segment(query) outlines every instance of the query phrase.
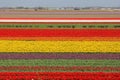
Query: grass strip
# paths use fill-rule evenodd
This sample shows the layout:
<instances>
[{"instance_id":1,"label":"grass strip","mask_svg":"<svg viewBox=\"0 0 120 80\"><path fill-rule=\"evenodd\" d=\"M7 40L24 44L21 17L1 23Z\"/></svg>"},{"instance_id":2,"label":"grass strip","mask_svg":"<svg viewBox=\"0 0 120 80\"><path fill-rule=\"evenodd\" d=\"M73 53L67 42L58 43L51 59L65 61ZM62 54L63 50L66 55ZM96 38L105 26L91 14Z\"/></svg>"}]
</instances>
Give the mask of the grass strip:
<instances>
[{"instance_id":1,"label":"grass strip","mask_svg":"<svg viewBox=\"0 0 120 80\"><path fill-rule=\"evenodd\" d=\"M104 29L109 28L107 29L114 28L118 28L116 29L120 28L120 24L0 24L0 28L39 28L43 29L41 28L45 29L43 28L54 29L63 29L67 28L74 29L82 29L86 28L84 29L88 28L89 29L96 28L100 29L98 28L102 29L106 28Z\"/></svg>"},{"instance_id":2,"label":"grass strip","mask_svg":"<svg viewBox=\"0 0 120 80\"><path fill-rule=\"evenodd\" d=\"M28 60L22 59L24 60L12 60L8 59L10 60L0 60L0 66L100 66L98 67L103 66L120 66L120 61L118 60L87 60L73 59L68 60L64 59L50 59L52 60L48 59L40 59Z\"/></svg>"}]
</instances>

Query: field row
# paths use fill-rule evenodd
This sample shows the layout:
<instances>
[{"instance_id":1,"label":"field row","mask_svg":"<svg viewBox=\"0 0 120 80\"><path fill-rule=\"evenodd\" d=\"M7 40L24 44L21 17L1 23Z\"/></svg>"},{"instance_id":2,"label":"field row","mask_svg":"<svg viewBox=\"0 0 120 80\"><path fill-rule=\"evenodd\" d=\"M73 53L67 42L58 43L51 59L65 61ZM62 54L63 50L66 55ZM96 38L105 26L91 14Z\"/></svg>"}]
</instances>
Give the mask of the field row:
<instances>
[{"instance_id":1,"label":"field row","mask_svg":"<svg viewBox=\"0 0 120 80\"><path fill-rule=\"evenodd\" d=\"M7 59L5 60L10 59L14 59L12 60L19 59L83 59L83 60L87 59L85 60L90 59L101 60L99 59L108 60L120 60L120 56L119 52L117 53L118 52L114 53L109 53L111 52L106 53L98 52L99 53L90 52L92 53L88 52L7 52L9 53L5 52L1 52L0 55L0 60Z\"/></svg>"},{"instance_id":2,"label":"field row","mask_svg":"<svg viewBox=\"0 0 120 80\"><path fill-rule=\"evenodd\" d=\"M15 40L22 41L20 40L25 41L120 41L120 37L0 37L0 40Z\"/></svg>"},{"instance_id":3,"label":"field row","mask_svg":"<svg viewBox=\"0 0 120 80\"><path fill-rule=\"evenodd\" d=\"M118 66L119 68L120 64L120 61L118 60L87 60L73 59L68 60L66 59L34 59L26 60L24 59L20 60L22 59L12 60L8 59L10 60L0 60L0 66Z\"/></svg>"},{"instance_id":4,"label":"field row","mask_svg":"<svg viewBox=\"0 0 120 80\"><path fill-rule=\"evenodd\" d=\"M102 53L109 52L116 52L116 53L120 52L120 41L25 41L9 40L0 40L0 52L104 52Z\"/></svg>"},{"instance_id":5,"label":"field row","mask_svg":"<svg viewBox=\"0 0 120 80\"><path fill-rule=\"evenodd\" d=\"M0 29L0 37L120 37L120 29Z\"/></svg>"},{"instance_id":6,"label":"field row","mask_svg":"<svg viewBox=\"0 0 120 80\"><path fill-rule=\"evenodd\" d=\"M120 78L120 73L111 73L113 72L109 73L97 72L77 72L79 73L75 72L71 73L73 72L24 72L26 73L22 72L12 72L14 73L10 72L6 72L4 73L0 73L0 79L3 80L42 80L40 79L45 80L54 80L52 79L59 80L119 80Z\"/></svg>"},{"instance_id":7,"label":"field row","mask_svg":"<svg viewBox=\"0 0 120 80\"><path fill-rule=\"evenodd\" d=\"M120 28L120 24L0 24L0 28L36 28L47 29L45 28L50 29L65 29L63 28L72 29L86 29L90 28L91 29L97 28L100 29L98 28L102 29L106 28L104 29L109 28L107 29L115 28L119 29Z\"/></svg>"},{"instance_id":8,"label":"field row","mask_svg":"<svg viewBox=\"0 0 120 80\"><path fill-rule=\"evenodd\" d=\"M40 72L38 71L43 72L68 72L66 71L73 72L120 72L120 67L113 67L109 66L111 67L105 67L107 66L102 67L96 66L98 67L88 66L0 66L0 71L3 72L30 72L28 71L33 72Z\"/></svg>"}]
</instances>

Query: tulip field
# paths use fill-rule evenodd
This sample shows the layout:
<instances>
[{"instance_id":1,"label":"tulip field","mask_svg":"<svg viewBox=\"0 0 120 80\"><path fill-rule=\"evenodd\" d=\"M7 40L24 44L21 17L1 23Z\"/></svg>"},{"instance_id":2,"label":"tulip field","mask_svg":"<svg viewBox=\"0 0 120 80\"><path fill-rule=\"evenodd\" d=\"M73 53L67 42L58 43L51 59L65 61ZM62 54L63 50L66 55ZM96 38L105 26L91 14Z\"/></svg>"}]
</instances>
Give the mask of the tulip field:
<instances>
[{"instance_id":1,"label":"tulip field","mask_svg":"<svg viewBox=\"0 0 120 80\"><path fill-rule=\"evenodd\" d=\"M18 18L1 18L0 21L0 80L120 80L120 19L118 18Z\"/></svg>"}]
</instances>

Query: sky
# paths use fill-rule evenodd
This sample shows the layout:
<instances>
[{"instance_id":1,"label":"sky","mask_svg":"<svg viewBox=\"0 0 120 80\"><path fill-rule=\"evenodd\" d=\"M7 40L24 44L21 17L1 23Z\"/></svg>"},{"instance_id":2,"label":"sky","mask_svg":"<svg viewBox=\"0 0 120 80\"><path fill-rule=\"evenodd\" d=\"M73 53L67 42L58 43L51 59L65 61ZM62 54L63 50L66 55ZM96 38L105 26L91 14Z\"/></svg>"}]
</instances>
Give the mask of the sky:
<instances>
[{"instance_id":1,"label":"sky","mask_svg":"<svg viewBox=\"0 0 120 80\"><path fill-rule=\"evenodd\" d=\"M20 6L29 7L120 7L120 0L0 0L0 7L22 7Z\"/></svg>"}]
</instances>

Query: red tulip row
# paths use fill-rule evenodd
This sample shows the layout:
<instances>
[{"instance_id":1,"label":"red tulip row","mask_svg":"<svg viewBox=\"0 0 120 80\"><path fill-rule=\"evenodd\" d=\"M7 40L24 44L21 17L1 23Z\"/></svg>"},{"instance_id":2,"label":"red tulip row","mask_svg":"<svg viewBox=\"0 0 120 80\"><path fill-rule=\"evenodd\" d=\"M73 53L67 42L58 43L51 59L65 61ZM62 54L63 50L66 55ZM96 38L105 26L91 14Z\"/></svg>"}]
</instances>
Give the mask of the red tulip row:
<instances>
[{"instance_id":1,"label":"red tulip row","mask_svg":"<svg viewBox=\"0 0 120 80\"><path fill-rule=\"evenodd\" d=\"M120 37L120 29L0 29L0 37Z\"/></svg>"},{"instance_id":2,"label":"red tulip row","mask_svg":"<svg viewBox=\"0 0 120 80\"><path fill-rule=\"evenodd\" d=\"M0 76L0 80L120 80L120 73L111 73L113 72L109 73L97 72L4 72L2 73L1 71Z\"/></svg>"}]
</instances>

